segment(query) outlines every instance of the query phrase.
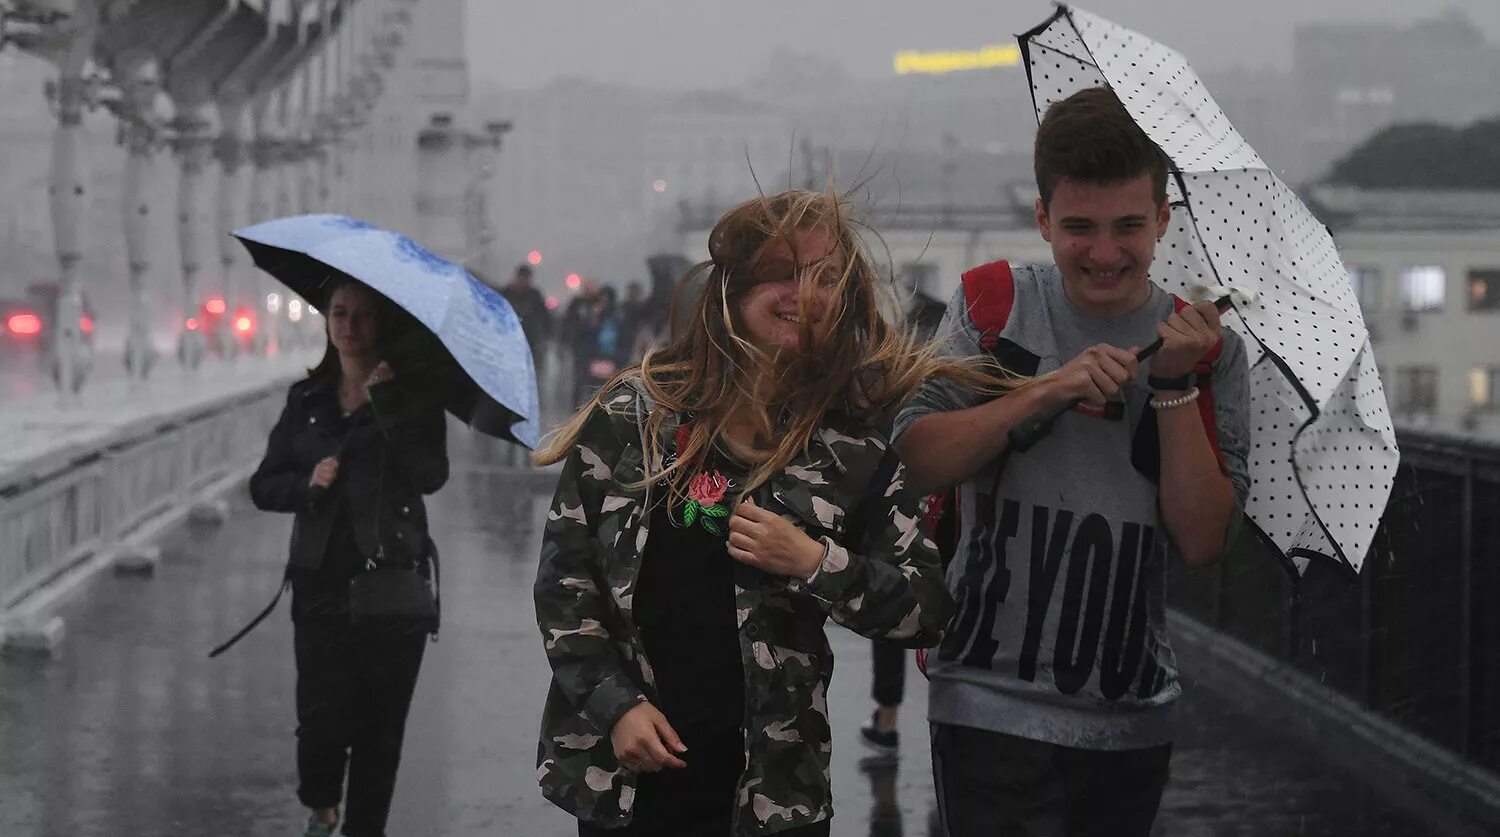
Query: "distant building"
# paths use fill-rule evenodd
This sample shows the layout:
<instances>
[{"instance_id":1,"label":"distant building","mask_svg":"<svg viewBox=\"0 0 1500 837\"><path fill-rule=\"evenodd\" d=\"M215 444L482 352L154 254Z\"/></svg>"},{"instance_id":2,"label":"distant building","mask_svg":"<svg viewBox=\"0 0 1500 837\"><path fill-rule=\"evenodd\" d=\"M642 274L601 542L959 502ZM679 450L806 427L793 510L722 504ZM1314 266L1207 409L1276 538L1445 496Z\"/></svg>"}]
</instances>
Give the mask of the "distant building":
<instances>
[{"instance_id":1,"label":"distant building","mask_svg":"<svg viewBox=\"0 0 1500 837\"><path fill-rule=\"evenodd\" d=\"M645 168L641 191L643 207L655 212L683 201L714 203L722 201L734 203L754 195L758 185L769 193L784 188L788 161L793 154L791 122L784 114L763 103L728 92L700 93L678 95L650 110L644 122L643 148Z\"/></svg>"},{"instance_id":2,"label":"distant building","mask_svg":"<svg viewBox=\"0 0 1500 837\"><path fill-rule=\"evenodd\" d=\"M57 282L60 272L54 243L49 192L56 118L45 92L58 75L54 65L40 58L9 49L0 52L0 194L6 196L0 204L0 297L17 296L30 284ZM111 348L123 339L128 298L127 261L123 237L123 172L126 152L117 142L118 121L105 111L85 112L82 166L88 175L83 222L81 281L84 292L98 312L98 346ZM178 173L169 151L156 154L154 175L145 186L157 213L147 220L148 236L153 252L153 266L147 277L152 316L157 327L170 328L176 324L175 302L180 288L180 259L172 210L176 200ZM204 290L218 287L216 271L205 271Z\"/></svg>"},{"instance_id":3,"label":"distant building","mask_svg":"<svg viewBox=\"0 0 1500 837\"><path fill-rule=\"evenodd\" d=\"M404 34L404 42L396 60L396 67L385 76L385 87L364 131L360 132L348 161L351 178L350 212L362 218L413 235L422 234L424 222L418 218L419 172L416 142L420 132L437 115L444 115L462 125L469 114L470 87L465 48L466 0L429 0L413 7L411 24Z\"/></svg>"},{"instance_id":4,"label":"distant building","mask_svg":"<svg viewBox=\"0 0 1500 837\"><path fill-rule=\"evenodd\" d=\"M564 293L564 276L574 273L616 284L645 275L644 257L649 253L654 218L645 208L653 195L644 138L652 98L636 90L569 79L534 90L485 89L476 99L475 110L513 121L516 128L506 138L491 196L502 263L519 264L533 249L543 257L536 269L536 282L547 290Z\"/></svg>"},{"instance_id":5,"label":"distant building","mask_svg":"<svg viewBox=\"0 0 1500 837\"><path fill-rule=\"evenodd\" d=\"M1026 74L1021 67L1006 67L939 76L915 75L865 79L851 79L837 62L827 56L779 50L774 53L766 71L743 88L743 96L770 104L785 114L798 138L807 138L815 145L878 155L901 152L942 150L951 134L964 146L992 153L1008 153L1028 150L1037 124Z\"/></svg>"},{"instance_id":6,"label":"distant building","mask_svg":"<svg viewBox=\"0 0 1500 837\"><path fill-rule=\"evenodd\" d=\"M1323 186L1310 188L1305 196L1315 211L1330 227L1364 313L1396 425L1500 437L1500 192L1456 192L1373 190Z\"/></svg>"},{"instance_id":7,"label":"distant building","mask_svg":"<svg viewBox=\"0 0 1500 837\"><path fill-rule=\"evenodd\" d=\"M393 72L385 74L386 89L366 128L345 140L354 145L347 158L349 212L405 231L414 228L415 137L432 112L461 110L469 87L462 49L465 0L428 0L412 8L412 22ZM0 207L0 297L16 294L30 283L56 281L59 270L54 249L48 190L56 118L45 92L58 75L53 64L9 48L0 52L0 192L6 196ZM100 345L111 346L123 340L129 301L127 259L123 233L125 149L117 143L119 123L112 114L99 108L85 113L83 168L88 173L81 272L82 287L97 310ZM181 292L181 259L174 219L180 169L169 149L156 152L145 189L153 212L146 224L151 266L146 274L148 307L153 324L164 332L175 332ZM365 30L344 35L362 54L380 19L371 13L361 18ZM215 259L201 273L202 291L211 293L224 287ZM210 174L205 195L206 207L216 201L217 175Z\"/></svg>"},{"instance_id":8,"label":"distant building","mask_svg":"<svg viewBox=\"0 0 1500 837\"><path fill-rule=\"evenodd\" d=\"M1487 41L1481 30L1460 11L1453 10L1440 17L1401 27L1391 25L1332 23L1298 25L1295 32L1293 79L1298 96L1297 123L1303 135L1303 169L1318 176L1335 160L1380 129L1394 123L1429 121L1456 125L1500 114L1500 46Z\"/></svg>"}]
</instances>

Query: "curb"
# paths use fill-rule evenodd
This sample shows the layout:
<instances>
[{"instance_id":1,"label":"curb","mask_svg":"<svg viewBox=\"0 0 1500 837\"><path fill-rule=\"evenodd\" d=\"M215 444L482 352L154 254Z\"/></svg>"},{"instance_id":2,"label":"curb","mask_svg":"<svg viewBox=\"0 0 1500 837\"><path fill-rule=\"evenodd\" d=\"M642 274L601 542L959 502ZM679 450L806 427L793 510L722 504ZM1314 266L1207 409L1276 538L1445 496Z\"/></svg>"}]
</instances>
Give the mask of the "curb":
<instances>
[{"instance_id":1,"label":"curb","mask_svg":"<svg viewBox=\"0 0 1500 837\"><path fill-rule=\"evenodd\" d=\"M1390 796L1390 800L1416 817L1440 825L1446 835L1483 837L1500 833L1500 777L1463 759L1458 754L1410 731L1320 683L1302 671L1175 610L1169 609L1169 633L1175 646L1189 662L1181 667L1193 675L1192 681L1256 717L1273 718L1292 735L1317 744L1329 758Z\"/></svg>"}]
</instances>

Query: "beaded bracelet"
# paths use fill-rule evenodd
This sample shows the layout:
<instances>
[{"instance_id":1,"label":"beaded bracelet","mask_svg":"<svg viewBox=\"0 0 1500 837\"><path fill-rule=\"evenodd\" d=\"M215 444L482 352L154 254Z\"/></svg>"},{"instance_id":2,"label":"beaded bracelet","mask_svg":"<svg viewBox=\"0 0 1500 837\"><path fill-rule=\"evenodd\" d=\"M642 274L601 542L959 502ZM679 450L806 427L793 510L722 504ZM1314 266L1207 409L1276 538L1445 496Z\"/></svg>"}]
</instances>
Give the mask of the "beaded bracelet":
<instances>
[{"instance_id":1,"label":"beaded bracelet","mask_svg":"<svg viewBox=\"0 0 1500 837\"><path fill-rule=\"evenodd\" d=\"M1157 410L1168 409L1185 406L1197 400L1200 394L1199 388L1194 386L1183 395L1169 400L1160 401L1153 398L1148 402L1150 407Z\"/></svg>"}]
</instances>

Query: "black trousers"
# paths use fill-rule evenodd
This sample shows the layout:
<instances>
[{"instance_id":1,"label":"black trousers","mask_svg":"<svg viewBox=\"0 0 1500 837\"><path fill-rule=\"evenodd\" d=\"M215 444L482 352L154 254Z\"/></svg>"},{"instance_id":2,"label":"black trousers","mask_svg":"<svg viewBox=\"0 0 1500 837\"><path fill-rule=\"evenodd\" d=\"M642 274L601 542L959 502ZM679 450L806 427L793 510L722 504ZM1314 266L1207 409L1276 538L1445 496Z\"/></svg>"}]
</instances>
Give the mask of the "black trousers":
<instances>
[{"instance_id":1,"label":"black trousers","mask_svg":"<svg viewBox=\"0 0 1500 837\"><path fill-rule=\"evenodd\" d=\"M687 766L638 776L632 823L624 828L603 829L580 821L579 837L731 837L733 824L736 786L745 766L743 731L727 730L720 734L698 740L684 757ZM780 832L788 837L828 837L829 821Z\"/></svg>"},{"instance_id":2,"label":"black trousers","mask_svg":"<svg viewBox=\"0 0 1500 837\"><path fill-rule=\"evenodd\" d=\"M668 826L633 825L618 829L604 829L580 822L578 830L579 837L731 837L732 831L731 823L725 817L700 817L696 818L685 818ZM782 831L777 833L786 837L830 837L831 822L826 820L820 823Z\"/></svg>"},{"instance_id":3,"label":"black trousers","mask_svg":"<svg viewBox=\"0 0 1500 837\"><path fill-rule=\"evenodd\" d=\"M1172 745L1129 751L1084 750L1039 742L991 731L944 724L932 724L932 752L935 785L944 837L1149 837L1169 774Z\"/></svg>"},{"instance_id":4,"label":"black trousers","mask_svg":"<svg viewBox=\"0 0 1500 837\"><path fill-rule=\"evenodd\" d=\"M872 696L878 707L898 707L903 701L906 676L908 650L891 642L874 640L872 644Z\"/></svg>"},{"instance_id":5,"label":"black trousers","mask_svg":"<svg viewBox=\"0 0 1500 837\"><path fill-rule=\"evenodd\" d=\"M337 808L343 796L347 768L348 789L342 832L350 837L383 837L393 795L407 717L428 636L404 626L350 626L347 616L298 619L295 628L299 800L309 808Z\"/></svg>"}]
</instances>

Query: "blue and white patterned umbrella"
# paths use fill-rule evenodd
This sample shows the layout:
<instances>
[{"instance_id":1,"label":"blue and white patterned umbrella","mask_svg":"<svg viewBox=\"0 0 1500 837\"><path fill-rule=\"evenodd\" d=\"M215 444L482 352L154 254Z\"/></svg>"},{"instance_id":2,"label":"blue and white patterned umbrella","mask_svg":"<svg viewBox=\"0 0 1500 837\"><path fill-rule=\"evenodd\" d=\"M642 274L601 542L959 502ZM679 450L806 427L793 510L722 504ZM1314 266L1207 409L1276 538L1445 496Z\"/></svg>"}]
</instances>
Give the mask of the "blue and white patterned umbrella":
<instances>
[{"instance_id":1,"label":"blue and white patterned umbrella","mask_svg":"<svg viewBox=\"0 0 1500 837\"><path fill-rule=\"evenodd\" d=\"M341 273L364 283L400 307L435 336L472 383L474 391L448 403L448 409L478 431L534 447L538 441L540 419L534 361L517 316L501 295L478 280L461 266L440 257L406 236L340 215L326 214L281 218L238 230L233 234L246 246L256 264L323 311L327 294Z\"/></svg>"}]
</instances>

